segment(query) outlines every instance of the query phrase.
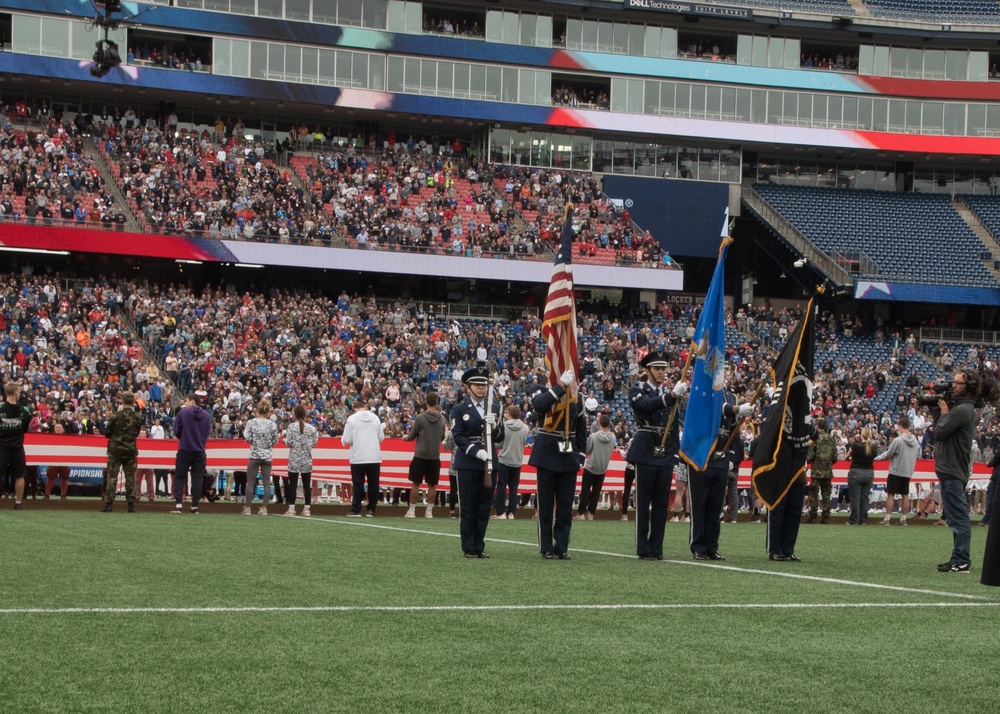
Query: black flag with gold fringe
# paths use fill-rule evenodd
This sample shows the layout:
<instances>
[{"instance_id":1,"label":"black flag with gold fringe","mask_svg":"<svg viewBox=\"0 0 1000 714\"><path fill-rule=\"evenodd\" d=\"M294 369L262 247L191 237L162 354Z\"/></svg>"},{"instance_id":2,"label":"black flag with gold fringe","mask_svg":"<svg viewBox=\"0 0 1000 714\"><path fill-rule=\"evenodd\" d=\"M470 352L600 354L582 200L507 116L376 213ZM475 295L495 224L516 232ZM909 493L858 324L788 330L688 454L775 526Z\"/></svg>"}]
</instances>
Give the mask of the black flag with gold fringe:
<instances>
[{"instance_id":1,"label":"black flag with gold fringe","mask_svg":"<svg viewBox=\"0 0 1000 714\"><path fill-rule=\"evenodd\" d=\"M814 330L813 299L811 299L800 322L786 343L774 366L773 379L775 387L768 412L760 428L760 434L753 459L752 484L757 495L770 510L782 501L791 486L804 471L808 446L814 431L811 414L811 405L813 388L812 381L814 366Z\"/></svg>"}]
</instances>

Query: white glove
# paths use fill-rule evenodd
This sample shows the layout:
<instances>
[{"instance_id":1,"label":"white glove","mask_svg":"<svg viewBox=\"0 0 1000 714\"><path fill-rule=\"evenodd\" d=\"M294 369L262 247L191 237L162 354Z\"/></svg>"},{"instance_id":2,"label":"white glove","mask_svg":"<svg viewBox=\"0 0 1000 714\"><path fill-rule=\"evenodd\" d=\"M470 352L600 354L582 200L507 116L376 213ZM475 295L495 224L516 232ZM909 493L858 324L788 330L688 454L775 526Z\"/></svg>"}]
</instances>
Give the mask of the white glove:
<instances>
[{"instance_id":1,"label":"white glove","mask_svg":"<svg viewBox=\"0 0 1000 714\"><path fill-rule=\"evenodd\" d=\"M476 453L476 458L484 462L488 461L489 459L488 455L485 450L481 450Z\"/></svg>"},{"instance_id":2,"label":"white glove","mask_svg":"<svg viewBox=\"0 0 1000 714\"><path fill-rule=\"evenodd\" d=\"M485 422L491 429L497 425L497 419L495 414L491 412L485 416Z\"/></svg>"},{"instance_id":3,"label":"white glove","mask_svg":"<svg viewBox=\"0 0 1000 714\"><path fill-rule=\"evenodd\" d=\"M753 405L747 403L739 406L738 411L738 417L742 419L751 416L753 413L754 409Z\"/></svg>"},{"instance_id":4,"label":"white glove","mask_svg":"<svg viewBox=\"0 0 1000 714\"><path fill-rule=\"evenodd\" d=\"M567 386L573 382L575 376L573 370L567 370L560 376L559 381L565 386Z\"/></svg>"},{"instance_id":5,"label":"white glove","mask_svg":"<svg viewBox=\"0 0 1000 714\"><path fill-rule=\"evenodd\" d=\"M688 386L686 382L680 381L674 387L672 391L673 395L678 398L682 397L688 390Z\"/></svg>"}]
</instances>

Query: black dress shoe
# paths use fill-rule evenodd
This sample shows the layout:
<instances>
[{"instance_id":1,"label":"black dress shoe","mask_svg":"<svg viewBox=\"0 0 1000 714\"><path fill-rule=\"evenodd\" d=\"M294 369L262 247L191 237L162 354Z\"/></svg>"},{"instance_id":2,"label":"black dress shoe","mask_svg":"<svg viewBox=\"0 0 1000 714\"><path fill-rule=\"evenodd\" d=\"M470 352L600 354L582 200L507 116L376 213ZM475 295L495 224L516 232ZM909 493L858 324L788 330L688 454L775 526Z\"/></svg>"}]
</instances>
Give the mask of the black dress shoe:
<instances>
[{"instance_id":1,"label":"black dress shoe","mask_svg":"<svg viewBox=\"0 0 1000 714\"><path fill-rule=\"evenodd\" d=\"M483 559L489 559L490 555L485 552L481 551L476 554L477 559L478 558Z\"/></svg>"},{"instance_id":2,"label":"black dress shoe","mask_svg":"<svg viewBox=\"0 0 1000 714\"><path fill-rule=\"evenodd\" d=\"M694 552L693 556L695 560L704 561L710 560L710 557L708 553Z\"/></svg>"},{"instance_id":3,"label":"black dress shoe","mask_svg":"<svg viewBox=\"0 0 1000 714\"><path fill-rule=\"evenodd\" d=\"M654 554L650 554L647 558L647 559L660 561L664 560L664 556L662 554L658 555Z\"/></svg>"},{"instance_id":4,"label":"black dress shoe","mask_svg":"<svg viewBox=\"0 0 1000 714\"><path fill-rule=\"evenodd\" d=\"M570 560L571 556L567 553L559 553L557 557L561 560Z\"/></svg>"},{"instance_id":5,"label":"black dress shoe","mask_svg":"<svg viewBox=\"0 0 1000 714\"><path fill-rule=\"evenodd\" d=\"M547 552L542 552L541 556L545 559L557 559L557 555L553 552L549 551Z\"/></svg>"},{"instance_id":6,"label":"black dress shoe","mask_svg":"<svg viewBox=\"0 0 1000 714\"><path fill-rule=\"evenodd\" d=\"M715 561L724 561L727 559L717 552L708 553L708 559Z\"/></svg>"},{"instance_id":7,"label":"black dress shoe","mask_svg":"<svg viewBox=\"0 0 1000 714\"><path fill-rule=\"evenodd\" d=\"M638 559L643 560L647 560L652 559L652 555L648 553L641 553L637 554Z\"/></svg>"},{"instance_id":8,"label":"black dress shoe","mask_svg":"<svg viewBox=\"0 0 1000 714\"><path fill-rule=\"evenodd\" d=\"M791 561L789 557L783 554L777 554L771 553L768 557L770 561L785 562Z\"/></svg>"},{"instance_id":9,"label":"black dress shoe","mask_svg":"<svg viewBox=\"0 0 1000 714\"><path fill-rule=\"evenodd\" d=\"M801 558L793 554L788 554L790 555L786 555L786 560L792 562L801 562Z\"/></svg>"},{"instance_id":10,"label":"black dress shoe","mask_svg":"<svg viewBox=\"0 0 1000 714\"><path fill-rule=\"evenodd\" d=\"M477 558L479 557L477 553L473 551L468 551L464 552L464 557L469 558Z\"/></svg>"}]
</instances>

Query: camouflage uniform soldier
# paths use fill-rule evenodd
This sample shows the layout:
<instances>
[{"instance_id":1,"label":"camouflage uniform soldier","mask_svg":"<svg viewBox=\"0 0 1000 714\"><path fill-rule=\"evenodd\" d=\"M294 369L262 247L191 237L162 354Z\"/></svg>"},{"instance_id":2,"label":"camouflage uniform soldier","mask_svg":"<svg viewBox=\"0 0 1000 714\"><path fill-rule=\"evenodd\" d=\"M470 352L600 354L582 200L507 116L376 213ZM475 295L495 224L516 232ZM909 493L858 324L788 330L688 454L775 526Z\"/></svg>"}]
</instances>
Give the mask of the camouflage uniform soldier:
<instances>
[{"instance_id":1,"label":"camouflage uniform soldier","mask_svg":"<svg viewBox=\"0 0 1000 714\"><path fill-rule=\"evenodd\" d=\"M831 492L833 472L832 467L837 457L837 449L832 437L826 430L826 421L822 416L814 420L817 432L816 439L810 444L807 455L807 460L811 467L811 477L809 493L809 523L816 523L818 506L818 497L821 493L823 507L822 514L822 524L829 522Z\"/></svg>"},{"instance_id":2,"label":"camouflage uniform soldier","mask_svg":"<svg viewBox=\"0 0 1000 714\"><path fill-rule=\"evenodd\" d=\"M129 512L134 512L135 482L138 450L136 441L142 425L141 417L134 408L134 395L130 392L123 392L121 396L122 408L109 419L106 429L106 435L109 439L106 490L106 501L102 512L111 512L116 490L117 478L119 470L124 470L126 486L126 495Z\"/></svg>"}]
</instances>

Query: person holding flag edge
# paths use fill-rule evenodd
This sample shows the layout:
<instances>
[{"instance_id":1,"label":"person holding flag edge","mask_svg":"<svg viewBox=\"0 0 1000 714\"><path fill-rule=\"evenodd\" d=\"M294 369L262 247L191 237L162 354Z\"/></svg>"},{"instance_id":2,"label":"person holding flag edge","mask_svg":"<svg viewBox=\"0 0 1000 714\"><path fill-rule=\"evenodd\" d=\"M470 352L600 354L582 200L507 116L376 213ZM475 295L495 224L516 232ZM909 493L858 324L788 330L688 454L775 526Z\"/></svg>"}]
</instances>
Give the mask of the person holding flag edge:
<instances>
[{"instance_id":1,"label":"person holding flag edge","mask_svg":"<svg viewBox=\"0 0 1000 714\"><path fill-rule=\"evenodd\" d=\"M806 482L805 474L808 449L816 434L811 411L813 385L811 379L814 368L814 298L811 298L801 320L786 343L775 364L773 375L775 387L767 415L760 427L760 433L753 459L752 482L754 491L769 510L766 545L769 560L782 562L800 562L795 552ZM824 292L821 286L816 293Z\"/></svg>"},{"instance_id":2,"label":"person holding flag edge","mask_svg":"<svg viewBox=\"0 0 1000 714\"><path fill-rule=\"evenodd\" d=\"M547 387L535 391L530 398L537 425L529 464L537 469L537 506L539 547L542 558L570 560L568 551L572 521L572 505L579 470L585 459L587 437L586 422L577 389L578 351L572 269L572 204L567 206L559 250L556 255L543 317L542 334L546 344L545 360L548 372Z\"/></svg>"},{"instance_id":3,"label":"person holding flag edge","mask_svg":"<svg viewBox=\"0 0 1000 714\"><path fill-rule=\"evenodd\" d=\"M719 552L720 520L725 500L729 472L738 455L731 449L733 435L738 433L736 419L748 417L754 409L749 403L738 407L735 395L726 389L727 371L725 367L724 268L726 252L733 239L727 235L730 228L727 209L717 264L692 340L688 361L695 357L683 434L680 444L680 456L690 465L689 486L691 497L691 515L689 545L695 560L726 560Z\"/></svg>"}]
</instances>

